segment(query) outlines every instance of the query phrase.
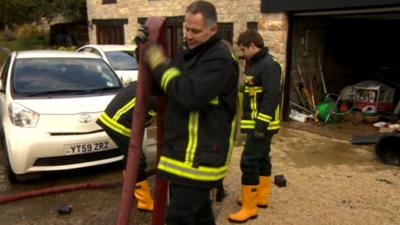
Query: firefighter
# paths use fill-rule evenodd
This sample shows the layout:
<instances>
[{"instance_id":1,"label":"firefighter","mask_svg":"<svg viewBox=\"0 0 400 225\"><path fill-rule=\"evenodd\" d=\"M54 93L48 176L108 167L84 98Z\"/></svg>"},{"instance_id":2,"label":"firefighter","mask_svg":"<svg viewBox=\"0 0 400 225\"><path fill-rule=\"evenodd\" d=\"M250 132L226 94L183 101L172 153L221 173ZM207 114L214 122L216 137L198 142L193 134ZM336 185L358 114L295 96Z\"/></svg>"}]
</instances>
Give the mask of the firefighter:
<instances>
[{"instance_id":1,"label":"firefighter","mask_svg":"<svg viewBox=\"0 0 400 225\"><path fill-rule=\"evenodd\" d=\"M279 118L280 114L281 88L281 67L269 53L260 34L255 31L247 30L239 35L237 44L244 57L249 64L244 77L244 82L243 113L240 127L242 132L247 133L246 141L242 155L240 167L242 172L242 176L241 180L242 184L241 188L242 193L240 202L242 208L237 212L229 215L228 219L233 222L244 222L257 217L257 206L265 209L268 205L268 199L271 183L271 168L270 149L272 136L277 133L280 127L280 122Z\"/></svg>"},{"instance_id":2,"label":"firefighter","mask_svg":"<svg viewBox=\"0 0 400 225\"><path fill-rule=\"evenodd\" d=\"M219 187L227 171L232 148L235 131L235 125L237 86L239 73L237 60L232 55L229 49L217 35L217 14L214 5L206 1L195 1L186 8L185 17L185 47L170 63L159 45L149 43L144 52L144 59L152 73L153 79L166 95L167 99L165 118L164 148L157 167L157 174L170 182L171 193L166 213L166 225L173 225L203 225L211 225L215 224L210 197L210 188Z\"/></svg>"},{"instance_id":3,"label":"firefighter","mask_svg":"<svg viewBox=\"0 0 400 225\"><path fill-rule=\"evenodd\" d=\"M132 119L133 110L135 106L136 98L136 90L137 82L134 81L122 90L114 97L105 110L99 117L97 121L96 121L105 131L116 144L124 155L123 162L125 169L126 165L129 145L131 135ZM153 199L152 197L149 183L147 179L146 168L146 159L143 150L140 153L140 157L137 180L134 192L134 195L137 200L137 208L146 211L153 211ZM150 97L150 102L148 108L148 113L146 119L146 127L152 123L156 115L155 108L155 99Z\"/></svg>"}]
</instances>

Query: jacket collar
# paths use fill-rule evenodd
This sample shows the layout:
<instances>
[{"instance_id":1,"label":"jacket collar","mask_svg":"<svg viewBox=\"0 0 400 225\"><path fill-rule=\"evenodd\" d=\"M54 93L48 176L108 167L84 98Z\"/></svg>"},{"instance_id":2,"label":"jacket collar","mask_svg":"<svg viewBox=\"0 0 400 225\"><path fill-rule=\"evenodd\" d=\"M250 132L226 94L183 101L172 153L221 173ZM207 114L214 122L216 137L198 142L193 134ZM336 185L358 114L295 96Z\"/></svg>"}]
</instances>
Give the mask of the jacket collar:
<instances>
[{"instance_id":1,"label":"jacket collar","mask_svg":"<svg viewBox=\"0 0 400 225\"><path fill-rule=\"evenodd\" d=\"M266 47L264 47L262 48L250 58L250 62L254 63L260 60L266 56L268 55L268 48Z\"/></svg>"},{"instance_id":2,"label":"jacket collar","mask_svg":"<svg viewBox=\"0 0 400 225\"><path fill-rule=\"evenodd\" d=\"M195 55L204 50L209 48L213 45L219 41L220 41L220 39L217 34L214 34L210 39L196 47L192 49L187 48L185 52L185 56L189 57Z\"/></svg>"}]
</instances>

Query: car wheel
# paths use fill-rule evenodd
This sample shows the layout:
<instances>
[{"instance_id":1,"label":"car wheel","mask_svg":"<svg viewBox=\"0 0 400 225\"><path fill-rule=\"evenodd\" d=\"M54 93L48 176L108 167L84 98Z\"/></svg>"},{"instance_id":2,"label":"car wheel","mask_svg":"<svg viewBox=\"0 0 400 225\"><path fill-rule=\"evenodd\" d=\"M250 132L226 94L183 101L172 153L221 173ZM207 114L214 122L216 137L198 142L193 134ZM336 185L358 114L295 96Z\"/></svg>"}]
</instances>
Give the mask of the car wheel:
<instances>
[{"instance_id":1,"label":"car wheel","mask_svg":"<svg viewBox=\"0 0 400 225\"><path fill-rule=\"evenodd\" d=\"M1 148L3 151L3 164L5 167L8 178L11 183L16 183L20 181L26 181L40 178L43 175L39 173L32 173L28 174L18 175L14 173L11 167L10 161L8 155L8 150L5 137L3 132L0 139L1 143Z\"/></svg>"},{"instance_id":2,"label":"car wheel","mask_svg":"<svg viewBox=\"0 0 400 225\"><path fill-rule=\"evenodd\" d=\"M3 152L3 164L9 180L12 184L13 183L17 182L16 174L13 172L11 167L8 155L8 152L6 143L5 138L3 133L1 136L1 148Z\"/></svg>"}]
</instances>

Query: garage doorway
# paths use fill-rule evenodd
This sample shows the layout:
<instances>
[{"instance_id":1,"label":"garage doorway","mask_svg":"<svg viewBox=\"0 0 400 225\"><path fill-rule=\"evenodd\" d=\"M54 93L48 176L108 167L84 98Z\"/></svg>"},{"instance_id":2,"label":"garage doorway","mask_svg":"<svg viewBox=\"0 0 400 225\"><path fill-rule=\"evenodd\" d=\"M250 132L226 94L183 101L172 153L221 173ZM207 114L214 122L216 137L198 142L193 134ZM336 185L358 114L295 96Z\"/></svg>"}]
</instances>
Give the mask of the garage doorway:
<instances>
[{"instance_id":1,"label":"garage doorway","mask_svg":"<svg viewBox=\"0 0 400 225\"><path fill-rule=\"evenodd\" d=\"M328 92L339 96L344 93L345 88L366 80L375 80L385 84L395 89L392 112L399 99L400 95L400 66L398 54L400 50L400 35L397 31L400 27L400 11L390 11L386 12L375 10L325 12L299 13L291 15L291 27L289 41L288 73L289 85L289 113L290 109L303 107L307 109L312 109L310 98L314 99L316 104L324 99ZM303 90L306 85L312 93L311 97Z\"/></svg>"}]
</instances>

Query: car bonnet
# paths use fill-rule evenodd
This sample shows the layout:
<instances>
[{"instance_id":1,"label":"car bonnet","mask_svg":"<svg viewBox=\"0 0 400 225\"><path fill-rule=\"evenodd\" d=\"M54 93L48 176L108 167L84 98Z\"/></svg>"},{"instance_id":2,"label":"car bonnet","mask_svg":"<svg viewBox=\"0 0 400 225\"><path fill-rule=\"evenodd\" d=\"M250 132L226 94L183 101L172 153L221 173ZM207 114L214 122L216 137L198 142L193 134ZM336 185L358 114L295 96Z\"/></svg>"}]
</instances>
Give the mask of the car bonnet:
<instances>
[{"instance_id":1,"label":"car bonnet","mask_svg":"<svg viewBox=\"0 0 400 225\"><path fill-rule=\"evenodd\" d=\"M97 96L78 97L64 98L57 98L23 99L19 99L14 101L14 102L35 112L41 114L65 115L66 114L76 114L84 112L100 112L104 111L106 107L111 100L115 96L110 94L109 95Z\"/></svg>"}]
</instances>

